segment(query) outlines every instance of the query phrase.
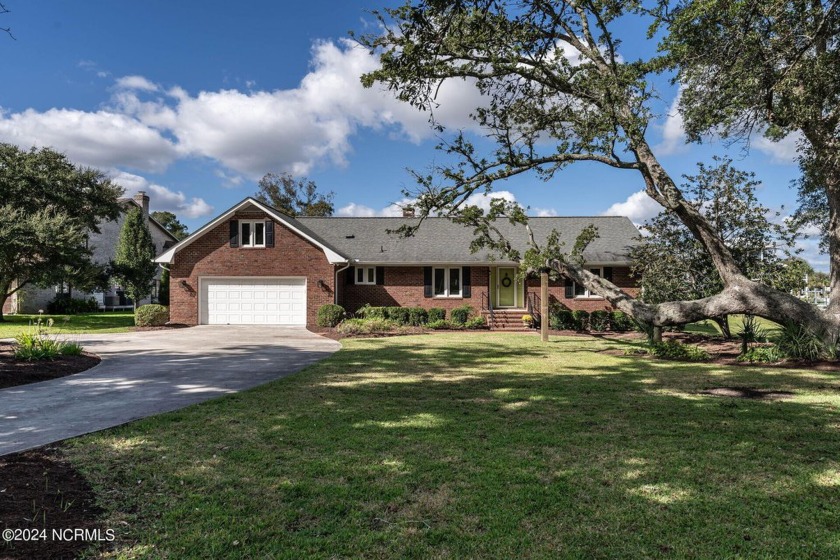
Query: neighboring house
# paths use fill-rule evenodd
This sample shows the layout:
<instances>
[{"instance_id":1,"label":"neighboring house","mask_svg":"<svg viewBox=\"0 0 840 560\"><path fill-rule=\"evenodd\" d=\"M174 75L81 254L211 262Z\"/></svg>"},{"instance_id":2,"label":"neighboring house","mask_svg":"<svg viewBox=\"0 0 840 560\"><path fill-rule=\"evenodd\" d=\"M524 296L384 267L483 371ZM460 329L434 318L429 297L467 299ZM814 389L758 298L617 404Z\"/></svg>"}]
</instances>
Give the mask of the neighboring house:
<instances>
[{"instance_id":1,"label":"neighboring house","mask_svg":"<svg viewBox=\"0 0 840 560\"><path fill-rule=\"evenodd\" d=\"M291 218L249 197L237 204L155 259L171 268L170 315L173 324L265 324L315 326L318 309L324 304L338 303L351 313L365 304L376 306L408 306L453 308L468 305L490 317L490 313L538 311L539 278L520 280L517 275L519 263L496 259L485 252L471 253L472 229L443 218L427 218L414 236L405 239L388 232L406 223L416 223L418 219L408 216L401 218ZM598 228L600 237L590 244L584 254L589 269L608 278L632 296L638 293L635 281L630 278L627 251L639 233L626 217L560 217L529 219L537 241L543 241L552 229L557 229L569 249L582 229L592 223ZM568 281L551 282L551 301L571 309L610 309L610 304ZM496 224L516 246L526 249L527 234L524 227L500 222Z\"/></svg>"},{"instance_id":2,"label":"neighboring house","mask_svg":"<svg viewBox=\"0 0 840 560\"><path fill-rule=\"evenodd\" d=\"M42 288L32 285L26 285L8 298L4 307L4 313L36 313L40 310L46 311L48 303L64 290L64 286L57 286ZM92 251L92 260L99 264L106 264L114 259L120 232L125 219L125 211L117 220L101 222L99 225L100 233L89 233L88 244ZM121 199L120 201L126 211L134 206L140 209L147 221L158 255L179 241L159 223L149 216L149 198L145 192L140 191L132 198ZM118 285L113 285L107 292L88 293L72 290L72 298L95 298L102 309L127 308L134 306ZM157 274L152 296L140 302L141 304L156 300L160 273Z\"/></svg>"}]
</instances>

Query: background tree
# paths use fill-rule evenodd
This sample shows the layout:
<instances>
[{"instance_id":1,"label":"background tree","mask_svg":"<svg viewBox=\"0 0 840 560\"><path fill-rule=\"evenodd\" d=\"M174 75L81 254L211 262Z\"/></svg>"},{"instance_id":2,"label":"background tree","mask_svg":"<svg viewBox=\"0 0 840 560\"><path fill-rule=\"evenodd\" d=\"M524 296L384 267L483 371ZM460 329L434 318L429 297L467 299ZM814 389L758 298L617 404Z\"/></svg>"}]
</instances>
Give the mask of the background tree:
<instances>
[{"instance_id":1,"label":"background tree","mask_svg":"<svg viewBox=\"0 0 840 560\"><path fill-rule=\"evenodd\" d=\"M179 240L186 238L189 234L187 226L180 222L174 213L167 211L155 211L151 213L151 217L161 224L165 229Z\"/></svg>"},{"instance_id":2,"label":"background tree","mask_svg":"<svg viewBox=\"0 0 840 560\"><path fill-rule=\"evenodd\" d=\"M288 173L280 174L268 173L259 181L259 191L254 195L256 199L290 216L331 216L334 211L333 201L334 192L319 193L315 182L304 178L296 179Z\"/></svg>"},{"instance_id":3,"label":"background tree","mask_svg":"<svg viewBox=\"0 0 840 560\"><path fill-rule=\"evenodd\" d=\"M804 271L788 258L794 253L795 230L771 221L772 212L757 201L755 191L760 183L754 180L754 175L734 168L730 159L715 158L714 168L699 162L697 176L684 176L686 181L680 188L688 200L712 224L716 232L726 243L740 267L748 277L789 293L796 275L800 275L799 284L804 283ZM641 244L631 251L634 274L639 278L643 301L653 303L709 297L723 290L723 282L704 248L679 219L672 212L664 211L644 224L646 235L640 237ZM714 318L726 337L730 337L727 316Z\"/></svg>"},{"instance_id":4,"label":"background tree","mask_svg":"<svg viewBox=\"0 0 840 560\"><path fill-rule=\"evenodd\" d=\"M153 281L157 270L157 264L152 261L156 257L153 239L140 209L132 208L126 214L125 220L120 232L113 266L114 274L120 281L128 296L133 300L135 311L139 300L151 294Z\"/></svg>"},{"instance_id":5,"label":"background tree","mask_svg":"<svg viewBox=\"0 0 840 560\"><path fill-rule=\"evenodd\" d=\"M701 56L688 47L676 54L678 44L663 42L664 53L641 59L625 59L617 49L628 34L650 30L652 7L636 2L473 0L454 2L418 0L378 13L381 25L377 34L360 37L360 42L379 56L380 68L362 77L363 85L384 84L400 99L433 113L441 82L450 79L472 83L483 97L471 116L495 147L483 154L463 134L447 135L440 123L435 123L443 139L441 147L455 163L436 166L430 174L418 175L418 208L424 216L435 210L457 218L466 211L466 200L477 191L489 191L497 181L531 172L548 181L565 166L585 160L636 173L647 195L678 218L705 249L724 287L712 297L650 304L629 296L611 283L592 274L567 254L538 247L544 265L582 285L640 321L653 326L677 325L734 313L748 313L780 322L793 321L831 341L840 327L840 314L825 313L793 296L751 279L713 226L686 198L658 158L646 135L657 115L654 109L658 100L650 79L670 65L681 71L691 63L699 67L740 64L740 46L725 36L729 49L719 49L720 41L708 40ZM790 13L779 3L762 18L793 17L805 33L776 34L781 42L799 43L801 38L814 36L809 11ZM713 76L726 82L727 91L736 93L745 75L735 72ZM677 22L667 8L660 12L660 33L666 36ZM688 89L701 89L716 80L688 80ZM739 4L738 10L749 11L755 4L772 4L768 1ZM689 93L683 106L697 103ZM501 214L490 212L488 222ZM493 237L492 226L483 231Z\"/></svg>"},{"instance_id":6,"label":"background tree","mask_svg":"<svg viewBox=\"0 0 840 560\"><path fill-rule=\"evenodd\" d=\"M99 232L98 224L102 221L116 219L120 214L121 208L118 200L123 190L113 184L101 172L86 168L77 168L62 154L46 149L24 151L10 144L0 144L0 320L2 320L2 305L13 293L30 284L49 285L56 283L68 271L86 269L91 266L91 253L87 247L86 241L88 232Z\"/></svg>"}]
</instances>

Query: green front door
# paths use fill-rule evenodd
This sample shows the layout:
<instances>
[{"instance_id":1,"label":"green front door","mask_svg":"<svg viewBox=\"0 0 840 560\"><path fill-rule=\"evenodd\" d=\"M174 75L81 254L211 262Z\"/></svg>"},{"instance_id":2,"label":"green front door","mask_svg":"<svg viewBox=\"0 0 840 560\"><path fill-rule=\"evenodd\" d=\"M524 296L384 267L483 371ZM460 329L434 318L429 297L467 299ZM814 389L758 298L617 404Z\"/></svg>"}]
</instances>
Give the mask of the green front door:
<instances>
[{"instance_id":1,"label":"green front door","mask_svg":"<svg viewBox=\"0 0 840 560\"><path fill-rule=\"evenodd\" d=\"M516 269L512 267L498 267L496 276L497 280L498 307L514 307L516 304Z\"/></svg>"}]
</instances>

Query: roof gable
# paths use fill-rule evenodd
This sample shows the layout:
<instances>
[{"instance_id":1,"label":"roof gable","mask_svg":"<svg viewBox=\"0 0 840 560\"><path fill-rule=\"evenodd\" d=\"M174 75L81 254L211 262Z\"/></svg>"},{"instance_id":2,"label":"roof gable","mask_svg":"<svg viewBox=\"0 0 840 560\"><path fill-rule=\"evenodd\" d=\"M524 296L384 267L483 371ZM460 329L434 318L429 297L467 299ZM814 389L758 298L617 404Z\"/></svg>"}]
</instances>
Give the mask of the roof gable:
<instances>
[{"instance_id":1,"label":"roof gable","mask_svg":"<svg viewBox=\"0 0 840 560\"><path fill-rule=\"evenodd\" d=\"M331 264L345 263L349 260L332 247L315 233L294 219L281 213L274 209L252 198L248 197L226 211L200 228L183 240L173 246L156 258L154 262L163 263L172 263L178 251L189 245L227 220L238 212L253 207L263 212L309 242L323 250L328 260Z\"/></svg>"}]
</instances>

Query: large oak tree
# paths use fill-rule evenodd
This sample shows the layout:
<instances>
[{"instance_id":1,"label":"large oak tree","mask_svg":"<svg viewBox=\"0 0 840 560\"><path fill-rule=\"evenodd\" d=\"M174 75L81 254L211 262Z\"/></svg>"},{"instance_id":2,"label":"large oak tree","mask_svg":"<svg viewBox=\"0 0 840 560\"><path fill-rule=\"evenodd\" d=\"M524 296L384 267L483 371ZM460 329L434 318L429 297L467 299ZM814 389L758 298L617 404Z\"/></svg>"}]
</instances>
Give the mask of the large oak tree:
<instances>
[{"instance_id":1,"label":"large oak tree","mask_svg":"<svg viewBox=\"0 0 840 560\"><path fill-rule=\"evenodd\" d=\"M802 163L810 182L829 194L831 211L840 208L840 186L826 180L828 174L840 181L837 170L837 87L836 3L766 1L735 3L713 0L672 4L606 0L541 1L463 0L420 0L378 13L384 32L359 38L361 43L380 56L381 67L362 78L365 85L384 84L405 101L432 112L441 81L456 79L473 83L484 99L473 113L474 120L496 147L483 154L461 133L441 145L458 163L437 167L434 176L444 183L437 187L433 176L421 177L420 211L460 215L469 196L507 178L530 172L547 181L566 166L581 161L595 162L635 174L650 197L679 219L705 249L723 284L720 293L700 299L649 304L630 297L609 282L588 272L580 262L554 250L543 253L545 265L576 281L644 323L663 326L747 312L780 322L794 321L825 338L835 338L840 324L840 283L833 281L832 303L827 313L749 277L713 225L685 196L658 157L647 131L658 116L652 77L671 67L684 85L682 109L696 138L723 125L724 132L751 132L767 124L766 132L776 139L790 132L803 132ZM664 37L661 54L641 59L625 59L619 49L623 33L650 26ZM833 279L840 270L840 220L832 218L838 241L832 241ZM713 89L709 72L720 85L720 92L702 94ZM474 222L475 209L466 209ZM713 10L725 16L707 16Z\"/></svg>"},{"instance_id":2,"label":"large oak tree","mask_svg":"<svg viewBox=\"0 0 840 560\"><path fill-rule=\"evenodd\" d=\"M66 281L69 272L91 268L91 252L87 244L88 232L99 232L99 222L106 220L114 220L119 216L121 209L118 199L123 191L97 170L77 167L63 155L48 148L25 151L11 144L0 144L0 320L2 320L2 306L8 297L29 284L48 285Z\"/></svg>"}]
</instances>

